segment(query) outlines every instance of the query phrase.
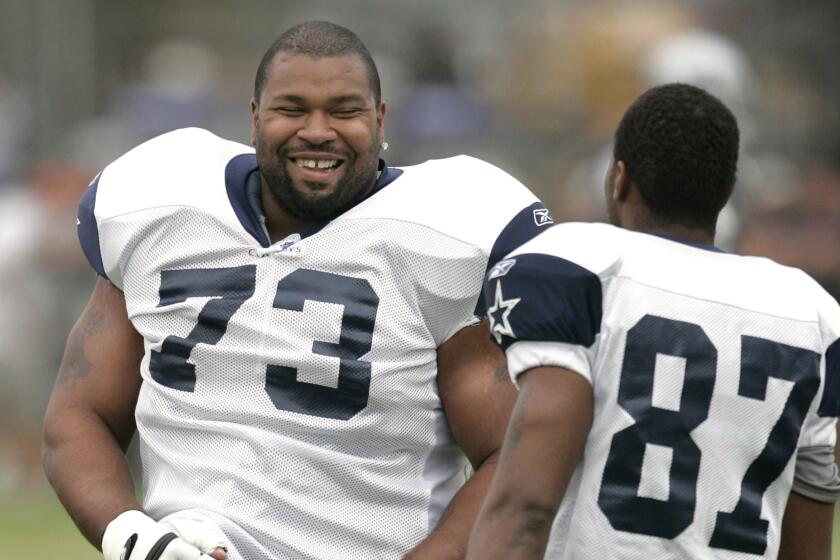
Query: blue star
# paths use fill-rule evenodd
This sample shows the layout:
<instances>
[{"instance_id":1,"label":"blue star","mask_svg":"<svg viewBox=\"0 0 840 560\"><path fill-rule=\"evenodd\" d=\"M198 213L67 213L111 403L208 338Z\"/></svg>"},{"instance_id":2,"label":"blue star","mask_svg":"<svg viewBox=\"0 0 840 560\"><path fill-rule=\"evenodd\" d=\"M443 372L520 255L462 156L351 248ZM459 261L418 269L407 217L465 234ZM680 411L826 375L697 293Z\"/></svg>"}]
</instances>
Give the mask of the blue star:
<instances>
[{"instance_id":1,"label":"blue star","mask_svg":"<svg viewBox=\"0 0 840 560\"><path fill-rule=\"evenodd\" d=\"M502 336L514 337L515 335L509 321L509 316L514 307L520 302L521 298L515 298L505 301L502 291L501 281L497 281L496 285L495 300L493 306L489 307L487 312L490 323L490 329L491 333L500 345L502 342Z\"/></svg>"}]
</instances>

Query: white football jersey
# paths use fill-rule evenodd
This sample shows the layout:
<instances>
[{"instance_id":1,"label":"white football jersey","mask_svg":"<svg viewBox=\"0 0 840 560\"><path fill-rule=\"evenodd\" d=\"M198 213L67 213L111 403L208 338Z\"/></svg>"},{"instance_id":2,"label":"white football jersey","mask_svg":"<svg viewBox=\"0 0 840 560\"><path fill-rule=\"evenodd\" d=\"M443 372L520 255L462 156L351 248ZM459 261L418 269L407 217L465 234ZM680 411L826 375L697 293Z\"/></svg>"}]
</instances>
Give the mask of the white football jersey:
<instances>
[{"instance_id":1,"label":"white football jersey","mask_svg":"<svg viewBox=\"0 0 840 560\"><path fill-rule=\"evenodd\" d=\"M610 558L672 560L777 558L783 512L792 484L797 449L834 445L840 374L840 307L805 273L759 258L727 254L708 246L687 243L601 224L569 223L550 228L501 260L489 273L485 292L492 333L506 351L512 379L530 368L549 364L575 371L591 382L594 395L594 419L582 458L574 474L553 527L546 558L592 560Z\"/></svg>"},{"instance_id":2,"label":"white football jersey","mask_svg":"<svg viewBox=\"0 0 840 560\"><path fill-rule=\"evenodd\" d=\"M519 182L488 163L464 155L400 169L381 166L374 192L336 219L271 245L251 198L259 178L253 149L197 129L184 129L153 139L118 159L98 176L80 204L80 239L92 266L124 292L130 320L145 340L141 390L136 410L143 468L144 508L156 519L188 509L214 520L231 540L230 559L365 559L401 557L428 534L465 478L468 464L450 434L436 387L436 349L455 333L483 316L482 282L489 265L551 223L541 203Z\"/></svg>"}]
</instances>

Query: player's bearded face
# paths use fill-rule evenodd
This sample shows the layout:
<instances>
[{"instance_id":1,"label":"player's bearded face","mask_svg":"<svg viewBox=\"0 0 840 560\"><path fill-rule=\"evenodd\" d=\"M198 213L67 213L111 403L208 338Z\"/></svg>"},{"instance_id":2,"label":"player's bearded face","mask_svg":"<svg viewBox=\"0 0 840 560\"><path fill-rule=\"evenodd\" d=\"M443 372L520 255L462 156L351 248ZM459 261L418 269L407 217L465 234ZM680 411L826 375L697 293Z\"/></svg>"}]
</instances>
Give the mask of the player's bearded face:
<instances>
[{"instance_id":1,"label":"player's bearded face","mask_svg":"<svg viewBox=\"0 0 840 560\"><path fill-rule=\"evenodd\" d=\"M326 150L322 147L308 146L284 147L272 154L259 155L261 174L271 193L286 210L300 219L311 221L322 221L330 219L340 214L368 192L375 182L378 164L379 143L375 138L363 153L354 153L344 150ZM327 181L315 181L294 175L294 170L288 170L290 165L296 165L291 154L303 152L314 155L319 154L325 158L340 157L347 169L334 183ZM265 146L258 141L257 146L258 152Z\"/></svg>"},{"instance_id":2,"label":"player's bearded face","mask_svg":"<svg viewBox=\"0 0 840 560\"><path fill-rule=\"evenodd\" d=\"M384 114L384 105L376 106L363 61L356 55L319 58L280 52L271 64L259 105L252 103L253 119L252 140L255 145L263 182L277 202L290 214L307 221L325 221L340 214L369 192L376 180Z\"/></svg>"}]
</instances>

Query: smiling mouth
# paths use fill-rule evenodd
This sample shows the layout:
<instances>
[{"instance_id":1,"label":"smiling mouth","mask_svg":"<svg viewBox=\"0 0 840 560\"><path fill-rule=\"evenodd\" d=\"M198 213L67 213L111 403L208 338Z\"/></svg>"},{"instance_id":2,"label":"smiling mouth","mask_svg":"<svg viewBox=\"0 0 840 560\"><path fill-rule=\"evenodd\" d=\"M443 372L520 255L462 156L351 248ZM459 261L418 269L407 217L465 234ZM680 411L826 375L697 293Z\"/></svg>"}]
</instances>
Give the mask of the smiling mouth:
<instances>
[{"instance_id":1,"label":"smiling mouth","mask_svg":"<svg viewBox=\"0 0 840 560\"><path fill-rule=\"evenodd\" d=\"M320 171L325 172L337 169L344 161L337 159L319 159L297 158L289 158L291 162L298 167L303 169Z\"/></svg>"}]
</instances>

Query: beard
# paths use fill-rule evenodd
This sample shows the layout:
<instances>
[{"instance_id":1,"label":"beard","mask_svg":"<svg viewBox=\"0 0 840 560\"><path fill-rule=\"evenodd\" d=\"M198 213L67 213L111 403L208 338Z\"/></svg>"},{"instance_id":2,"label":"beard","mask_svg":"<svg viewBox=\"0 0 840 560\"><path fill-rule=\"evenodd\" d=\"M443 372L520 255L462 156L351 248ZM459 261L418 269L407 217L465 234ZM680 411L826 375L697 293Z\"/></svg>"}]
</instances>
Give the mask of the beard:
<instances>
[{"instance_id":1,"label":"beard","mask_svg":"<svg viewBox=\"0 0 840 560\"><path fill-rule=\"evenodd\" d=\"M327 221L341 214L363 198L373 187L378 169L378 139L374 136L373 141L364 153L356 154L315 147L299 147L294 149L335 155L341 157L346 171L331 193L318 196L319 191L326 187L321 183L306 181L298 188L286 169L285 162L290 160L285 156L292 149L282 148L275 154L267 155L257 145L257 152L261 175L271 194L284 209L297 218L311 222L320 222Z\"/></svg>"}]
</instances>

